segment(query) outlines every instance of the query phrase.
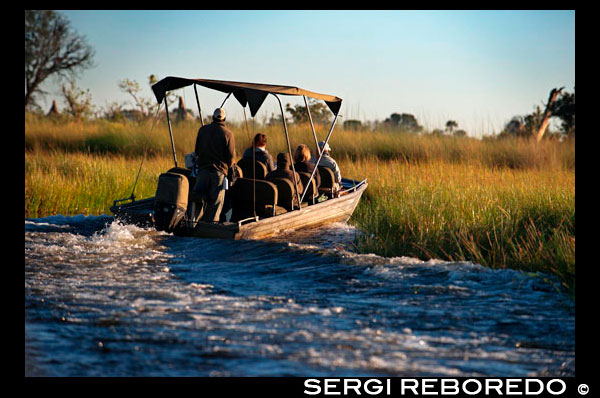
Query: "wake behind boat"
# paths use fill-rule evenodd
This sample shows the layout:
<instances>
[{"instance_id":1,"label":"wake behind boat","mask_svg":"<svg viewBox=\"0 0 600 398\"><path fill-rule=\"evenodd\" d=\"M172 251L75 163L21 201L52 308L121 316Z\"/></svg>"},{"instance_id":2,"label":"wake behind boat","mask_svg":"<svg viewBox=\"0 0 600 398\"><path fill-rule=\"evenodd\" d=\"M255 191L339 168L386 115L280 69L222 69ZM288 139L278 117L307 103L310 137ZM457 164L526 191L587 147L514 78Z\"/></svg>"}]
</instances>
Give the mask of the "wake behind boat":
<instances>
[{"instance_id":1,"label":"wake behind boat","mask_svg":"<svg viewBox=\"0 0 600 398\"><path fill-rule=\"evenodd\" d=\"M151 87L159 105L163 102L165 106L174 162L175 166L159 176L155 197L137 200L133 194L128 198L115 200L110 209L117 218L137 225L149 226L181 236L232 239L257 239L269 237L284 231L315 227L335 222L346 222L351 216L368 184L366 179L359 181L344 178L336 185L333 172L320 163L325 152L320 149L306 97L323 100L335 116L322 147L326 148L339 114L342 99L334 96L316 93L295 87L286 86L201 79L188 79L168 76ZM278 95L303 96L305 103L318 154L313 173L298 172L301 181L294 179L294 183L282 178L266 179L266 167L261 161L243 159L233 166L235 177L229 190L231 209L220 222L207 222L199 219L196 207L202 198L192 190L197 180L192 165L184 168L178 166L166 99L167 91L194 85L200 120L202 116L196 89L198 85L227 93L223 106L232 93L244 109L247 103L253 117L269 94L273 95L279 103L289 156L292 157L290 141L282 105ZM317 188L315 175L318 171L321 183ZM299 182L305 189L300 195ZM296 172L292 162L292 172Z\"/></svg>"}]
</instances>

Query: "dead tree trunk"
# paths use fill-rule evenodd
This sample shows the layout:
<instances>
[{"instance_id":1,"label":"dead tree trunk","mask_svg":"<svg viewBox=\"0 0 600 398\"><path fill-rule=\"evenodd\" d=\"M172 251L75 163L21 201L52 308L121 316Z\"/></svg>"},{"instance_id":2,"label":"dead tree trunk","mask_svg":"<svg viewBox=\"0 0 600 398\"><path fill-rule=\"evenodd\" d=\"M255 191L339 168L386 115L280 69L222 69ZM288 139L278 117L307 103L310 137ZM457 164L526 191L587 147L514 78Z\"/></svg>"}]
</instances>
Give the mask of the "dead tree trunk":
<instances>
[{"instance_id":1,"label":"dead tree trunk","mask_svg":"<svg viewBox=\"0 0 600 398\"><path fill-rule=\"evenodd\" d=\"M550 93L549 97L548 102L545 109L542 120L539 127L536 138L538 142L541 140L547 128L551 114L551 107L554 102L564 87L562 87L559 89L553 88Z\"/></svg>"}]
</instances>

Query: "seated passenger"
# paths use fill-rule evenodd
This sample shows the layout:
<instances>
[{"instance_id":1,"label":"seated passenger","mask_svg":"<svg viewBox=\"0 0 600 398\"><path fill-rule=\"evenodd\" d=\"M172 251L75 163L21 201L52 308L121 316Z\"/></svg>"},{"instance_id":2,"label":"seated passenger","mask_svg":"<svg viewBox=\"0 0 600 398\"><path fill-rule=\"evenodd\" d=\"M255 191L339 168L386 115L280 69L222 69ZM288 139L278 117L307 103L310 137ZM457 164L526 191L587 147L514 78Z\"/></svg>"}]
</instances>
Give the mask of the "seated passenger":
<instances>
[{"instance_id":1,"label":"seated passenger","mask_svg":"<svg viewBox=\"0 0 600 398\"><path fill-rule=\"evenodd\" d=\"M294 166L296 172L305 172L311 174L315 168L315 164L309 162L311 155L310 150L308 146L304 144L300 144L296 149L294 155ZM316 182L317 190L320 186L320 172L316 171L313 178Z\"/></svg>"},{"instance_id":2,"label":"seated passenger","mask_svg":"<svg viewBox=\"0 0 600 398\"><path fill-rule=\"evenodd\" d=\"M330 156L331 148L328 143L321 141L318 143L320 150L324 153L318 166L321 167L326 167L330 168L333 172L335 177L335 182L338 187L341 183L341 173L336 161ZM316 165L317 159L318 161L318 156L314 156L316 157L311 158L310 162Z\"/></svg>"},{"instance_id":3,"label":"seated passenger","mask_svg":"<svg viewBox=\"0 0 600 398\"><path fill-rule=\"evenodd\" d=\"M266 149L267 139L266 135L262 133L257 133L253 139L254 153L254 159L263 163L267 166L267 172L272 172L275 168L272 157ZM243 158L247 158L252 159L253 157L252 151L253 147L251 146L245 150L243 154Z\"/></svg>"},{"instance_id":4,"label":"seated passenger","mask_svg":"<svg viewBox=\"0 0 600 398\"><path fill-rule=\"evenodd\" d=\"M288 153L279 153L277 156L277 169L268 173L266 177L267 180L274 178L286 178L290 180L294 186L297 181L300 196L303 192L303 188L302 183L299 176L297 172L295 173L296 181L294 181L294 174L291 168L291 162L290 157Z\"/></svg>"}]
</instances>

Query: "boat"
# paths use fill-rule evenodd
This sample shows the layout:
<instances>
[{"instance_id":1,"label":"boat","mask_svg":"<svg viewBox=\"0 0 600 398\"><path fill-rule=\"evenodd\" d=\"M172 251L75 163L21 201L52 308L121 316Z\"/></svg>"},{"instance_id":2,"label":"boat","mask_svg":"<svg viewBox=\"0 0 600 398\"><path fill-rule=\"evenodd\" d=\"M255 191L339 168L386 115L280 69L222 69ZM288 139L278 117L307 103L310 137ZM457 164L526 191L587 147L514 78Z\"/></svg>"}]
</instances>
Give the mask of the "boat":
<instances>
[{"instance_id":1,"label":"boat","mask_svg":"<svg viewBox=\"0 0 600 398\"><path fill-rule=\"evenodd\" d=\"M343 178L339 187L333 183L333 173L327 168L319 165L324 153L320 149L306 97L324 101L334 116L323 146L328 143L339 115L342 101L339 97L317 93L291 86L204 79L193 79L169 76L154 84L152 88L159 107L164 103L171 144L174 166L159 176L155 197L137 200L133 191L130 197L115 200L110 208L116 219L142 226L172 233L177 236L230 239L262 239L285 232L316 227L335 222L347 222L353 213L368 185L367 179L357 180ZM299 173L303 186L307 187L301 195L295 187L300 181L289 182L283 179L265 180L260 177L264 175L263 165L257 161L241 167L241 161L234 166L237 177L233 181L228 193L232 204L231 209L222 215L221 222L206 222L195 218L195 205L198 201L198 195L191 191L195 181L193 166L180 167L177 160L166 96L168 92L193 85L201 123L202 114L196 85L219 91L227 94L221 106L233 95L244 109L248 106L253 118L268 95L274 96L279 104L289 155L293 158L287 125L280 96L303 96L318 155L313 173ZM317 189L314 177L319 171L321 179L321 187Z\"/></svg>"}]
</instances>

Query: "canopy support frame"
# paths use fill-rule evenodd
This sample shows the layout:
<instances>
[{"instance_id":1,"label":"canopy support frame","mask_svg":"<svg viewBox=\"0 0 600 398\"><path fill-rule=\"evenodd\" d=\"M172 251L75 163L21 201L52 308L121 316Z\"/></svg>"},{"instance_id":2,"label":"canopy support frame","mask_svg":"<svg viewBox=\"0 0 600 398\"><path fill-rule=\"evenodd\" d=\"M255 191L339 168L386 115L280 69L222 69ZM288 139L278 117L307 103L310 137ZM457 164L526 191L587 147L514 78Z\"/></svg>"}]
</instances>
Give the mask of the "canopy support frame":
<instances>
[{"instance_id":1,"label":"canopy support frame","mask_svg":"<svg viewBox=\"0 0 600 398\"><path fill-rule=\"evenodd\" d=\"M273 93L270 93L277 99L281 112L287 144L290 157L290 162L292 167L294 182L296 189L296 194L298 202L298 209L301 210L301 199L298 188L298 183L296 175L290 141L285 117L283 107L281 101L277 95Z\"/></svg>"},{"instance_id":2,"label":"canopy support frame","mask_svg":"<svg viewBox=\"0 0 600 398\"><path fill-rule=\"evenodd\" d=\"M323 147L325 148L327 145L337 120L339 114L340 113L336 114L332 123L324 144ZM322 158L325 151L323 151L325 150L321 151L318 159L316 163L310 178L308 182L309 185L311 181L312 181L316 172L318 172L318 166ZM303 200L306 193L305 189L302 196L302 200Z\"/></svg>"},{"instance_id":3,"label":"canopy support frame","mask_svg":"<svg viewBox=\"0 0 600 398\"><path fill-rule=\"evenodd\" d=\"M176 151L175 149L174 142L172 128L169 116L169 113L167 101L167 97L165 95L164 101L169 131L171 144L172 153L174 161L175 167L179 167L178 166L176 155Z\"/></svg>"},{"instance_id":4,"label":"canopy support frame","mask_svg":"<svg viewBox=\"0 0 600 398\"><path fill-rule=\"evenodd\" d=\"M303 98L306 106L307 112L309 119L311 128L315 142L316 148L316 152L319 156L321 152L318 145L318 141L312 118L310 111L308 102L305 95L303 95Z\"/></svg>"},{"instance_id":5,"label":"canopy support frame","mask_svg":"<svg viewBox=\"0 0 600 398\"><path fill-rule=\"evenodd\" d=\"M196 87L196 84L193 84L195 95L196 100L199 114L201 125L202 126L204 126L201 110L199 99Z\"/></svg>"},{"instance_id":6,"label":"canopy support frame","mask_svg":"<svg viewBox=\"0 0 600 398\"><path fill-rule=\"evenodd\" d=\"M298 202L298 210L302 209L302 201L306 194L307 189L305 189L301 197L298 188L298 180L296 174L286 120L282 104L278 95L272 91L267 94L272 94L278 101L281 112L289 155L290 157L296 191L296 195ZM313 135L316 145L317 152L319 156L309 180L307 184L310 184L314 178L315 173L318 171L318 167L325 151L320 150L317 137L309 107L306 95L302 94L306 106ZM172 153L174 161L175 167L178 167L172 129L169 115L166 94L164 100L168 125L170 137ZM339 115L339 105L334 113L335 116L328 133L323 146L327 145L330 138ZM204 126L200 105L196 88L196 83L193 83L201 124ZM233 92L230 90L221 105L221 109ZM159 97L155 90L155 96ZM325 100L328 105L330 104Z\"/></svg>"},{"instance_id":7,"label":"canopy support frame","mask_svg":"<svg viewBox=\"0 0 600 398\"><path fill-rule=\"evenodd\" d=\"M253 185L253 215L256 219L256 183L255 162L256 162L255 155L255 143L253 138L252 141L252 157L253 161L252 166L253 177L252 175ZM249 133L246 116L245 107L242 107L243 111L246 131Z\"/></svg>"},{"instance_id":8,"label":"canopy support frame","mask_svg":"<svg viewBox=\"0 0 600 398\"><path fill-rule=\"evenodd\" d=\"M229 97L231 96L232 92L229 92L222 103L220 107L221 108L222 108Z\"/></svg>"}]
</instances>

